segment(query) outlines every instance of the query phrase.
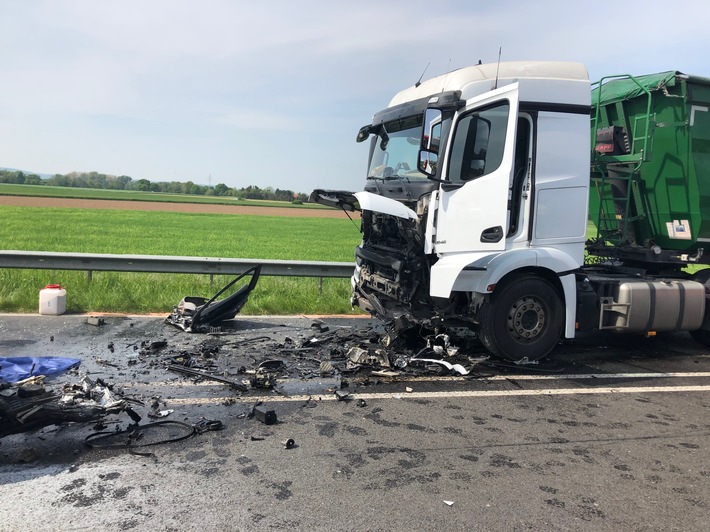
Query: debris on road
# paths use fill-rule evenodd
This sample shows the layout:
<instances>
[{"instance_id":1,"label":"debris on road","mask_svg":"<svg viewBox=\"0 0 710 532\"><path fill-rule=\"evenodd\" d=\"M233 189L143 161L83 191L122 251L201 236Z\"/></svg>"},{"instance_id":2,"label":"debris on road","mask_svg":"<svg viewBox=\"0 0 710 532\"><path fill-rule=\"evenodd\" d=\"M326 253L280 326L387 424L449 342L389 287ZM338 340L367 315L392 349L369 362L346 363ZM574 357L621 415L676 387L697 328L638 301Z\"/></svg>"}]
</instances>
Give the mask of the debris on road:
<instances>
[{"instance_id":1,"label":"debris on road","mask_svg":"<svg viewBox=\"0 0 710 532\"><path fill-rule=\"evenodd\" d=\"M277 423L277 417L276 413L273 409L269 409L263 405L255 406L253 410L255 418L265 424L269 425Z\"/></svg>"},{"instance_id":2,"label":"debris on road","mask_svg":"<svg viewBox=\"0 0 710 532\"><path fill-rule=\"evenodd\" d=\"M236 381L191 368L189 368L176 364L169 364L167 368L168 370L192 376L196 376L205 379L220 382L226 384L235 389L244 392L248 391L247 386Z\"/></svg>"},{"instance_id":3,"label":"debris on road","mask_svg":"<svg viewBox=\"0 0 710 532\"><path fill-rule=\"evenodd\" d=\"M182 299L165 321L188 332L210 332L210 325L234 318L239 313L246 303L249 295L256 285L260 275L262 265L256 265L229 283L210 299L189 296ZM238 288L235 292L221 300L216 299L248 275L252 275L250 281Z\"/></svg>"},{"instance_id":4,"label":"debris on road","mask_svg":"<svg viewBox=\"0 0 710 532\"><path fill-rule=\"evenodd\" d=\"M107 384L99 379L93 381L86 376L80 385L65 385L61 395L45 386L43 377L33 377L11 385L5 384L0 393L0 438L8 435L35 430L46 426L70 422L97 422L108 414L124 411L130 414L126 401L116 396Z\"/></svg>"},{"instance_id":5,"label":"debris on road","mask_svg":"<svg viewBox=\"0 0 710 532\"><path fill-rule=\"evenodd\" d=\"M231 317L243 307L258 278L261 268L255 267L223 288L210 300L190 306L182 305L182 310L165 321L184 330L209 332L205 335L171 334L152 325L150 329L126 328L126 337L108 337L86 362L93 377L77 385L66 386L63 398L57 393L26 385L20 390L5 390L0 397L11 396L12 404L0 406L0 436L70 420L100 422L108 412L125 411L136 424L144 414L157 420L173 413L166 402L154 401L145 412L136 412L121 394L115 394L105 382L122 378L145 383L162 380L155 372L172 372L196 379L222 383L242 394L255 390L269 390L286 397L331 395L341 402L356 399L356 406L363 408L368 403L357 397L356 387L428 375L447 375L470 376L472 368L485 360L480 346L450 330L412 326L402 320L386 328L379 324L371 324L361 327L332 327L319 320L295 329L282 328L241 327L242 321L219 326L231 331L215 333L212 325ZM52 370L50 361L18 356L24 363L24 376ZM267 424L277 423L276 412L263 407L254 409L252 416ZM252 278L233 294L221 300L216 299L250 273ZM8 359L0 359L0 371L9 372ZM240 399L236 398L218 401L224 405L234 404ZM311 398L302 406L313 408L318 403ZM150 390L140 398L163 395ZM79 359L55 359L67 361L78 364ZM90 316L86 323L97 323ZM188 387L180 389L193 394Z\"/></svg>"}]
</instances>

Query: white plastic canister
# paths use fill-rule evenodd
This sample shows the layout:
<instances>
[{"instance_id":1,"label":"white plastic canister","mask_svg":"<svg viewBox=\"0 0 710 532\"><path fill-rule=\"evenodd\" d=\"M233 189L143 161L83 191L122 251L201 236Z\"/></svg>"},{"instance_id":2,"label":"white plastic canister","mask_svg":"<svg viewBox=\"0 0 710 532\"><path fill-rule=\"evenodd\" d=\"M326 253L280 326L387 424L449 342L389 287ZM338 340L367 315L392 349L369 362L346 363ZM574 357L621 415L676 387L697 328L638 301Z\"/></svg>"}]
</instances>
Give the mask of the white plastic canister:
<instances>
[{"instance_id":1,"label":"white plastic canister","mask_svg":"<svg viewBox=\"0 0 710 532\"><path fill-rule=\"evenodd\" d=\"M51 284L40 290L39 307L39 313L43 315L62 315L66 310L66 290L57 284Z\"/></svg>"}]
</instances>

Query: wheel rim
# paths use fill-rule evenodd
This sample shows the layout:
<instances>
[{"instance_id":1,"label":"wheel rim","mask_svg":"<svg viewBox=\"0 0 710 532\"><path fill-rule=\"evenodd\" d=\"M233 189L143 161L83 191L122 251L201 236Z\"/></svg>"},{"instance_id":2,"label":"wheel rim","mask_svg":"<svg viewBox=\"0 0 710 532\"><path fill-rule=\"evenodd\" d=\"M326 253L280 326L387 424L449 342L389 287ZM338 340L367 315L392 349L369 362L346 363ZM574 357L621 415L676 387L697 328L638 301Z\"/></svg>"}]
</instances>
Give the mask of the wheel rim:
<instances>
[{"instance_id":1,"label":"wheel rim","mask_svg":"<svg viewBox=\"0 0 710 532\"><path fill-rule=\"evenodd\" d=\"M546 323L546 308L541 300L533 296L523 296L516 301L511 307L507 315L508 329L513 337L519 341L526 342L531 342L537 339L542 332Z\"/></svg>"}]
</instances>

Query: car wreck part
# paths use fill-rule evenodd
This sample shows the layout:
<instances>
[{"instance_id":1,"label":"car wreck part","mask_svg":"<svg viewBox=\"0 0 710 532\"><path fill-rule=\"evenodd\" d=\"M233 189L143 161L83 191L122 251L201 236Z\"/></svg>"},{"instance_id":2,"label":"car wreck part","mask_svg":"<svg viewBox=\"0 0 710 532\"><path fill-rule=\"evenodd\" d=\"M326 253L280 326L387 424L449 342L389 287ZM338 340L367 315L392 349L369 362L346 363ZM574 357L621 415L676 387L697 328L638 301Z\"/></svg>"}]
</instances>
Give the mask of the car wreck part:
<instances>
[{"instance_id":1,"label":"car wreck part","mask_svg":"<svg viewBox=\"0 0 710 532\"><path fill-rule=\"evenodd\" d=\"M239 313L246 303L249 295L256 285L260 275L262 265L258 265L251 268L225 286L210 299L187 296L174 308L172 313L166 318L166 322L188 332L209 332L210 325L233 318ZM252 275L250 281L239 288L231 295L219 300L217 298L248 275Z\"/></svg>"},{"instance_id":2,"label":"car wreck part","mask_svg":"<svg viewBox=\"0 0 710 532\"><path fill-rule=\"evenodd\" d=\"M460 375L468 375L469 371L465 369L462 365L458 364L452 364L443 360L433 359L411 358L408 362L413 363L420 362L425 363L438 364L446 368L450 371L454 371Z\"/></svg>"},{"instance_id":3,"label":"car wreck part","mask_svg":"<svg viewBox=\"0 0 710 532\"><path fill-rule=\"evenodd\" d=\"M187 375L200 377L209 380L220 382L226 384L239 391L247 392L248 388L243 384L223 377L180 365L174 364L168 364L167 369L171 371Z\"/></svg>"},{"instance_id":4,"label":"car wreck part","mask_svg":"<svg viewBox=\"0 0 710 532\"><path fill-rule=\"evenodd\" d=\"M86 323L89 325L95 326L99 327L105 325L106 322L105 322L104 318L91 316L86 319Z\"/></svg>"},{"instance_id":5,"label":"car wreck part","mask_svg":"<svg viewBox=\"0 0 710 532\"><path fill-rule=\"evenodd\" d=\"M350 398L350 394L341 390L337 390L333 393L338 401L348 401Z\"/></svg>"},{"instance_id":6,"label":"car wreck part","mask_svg":"<svg viewBox=\"0 0 710 532\"><path fill-rule=\"evenodd\" d=\"M253 388L269 389L274 387L276 383L277 378L276 374L267 370L257 369L252 375L249 380L250 384Z\"/></svg>"},{"instance_id":7,"label":"car wreck part","mask_svg":"<svg viewBox=\"0 0 710 532\"><path fill-rule=\"evenodd\" d=\"M148 417L155 419L158 419L167 417L173 413L174 413L174 409L166 409L168 410L163 410L159 411L157 410L148 414Z\"/></svg>"},{"instance_id":8,"label":"car wreck part","mask_svg":"<svg viewBox=\"0 0 710 532\"><path fill-rule=\"evenodd\" d=\"M321 361L319 368L321 375L329 375L334 373L335 372L335 368L331 362L327 361Z\"/></svg>"},{"instance_id":9,"label":"car wreck part","mask_svg":"<svg viewBox=\"0 0 710 532\"><path fill-rule=\"evenodd\" d=\"M254 408L254 417L263 423L269 425L277 423L277 417L276 413L273 409L269 409L264 405L259 405Z\"/></svg>"},{"instance_id":10,"label":"car wreck part","mask_svg":"<svg viewBox=\"0 0 710 532\"><path fill-rule=\"evenodd\" d=\"M391 378L398 377L402 374L400 373L395 371L385 370L380 370L378 371L373 371L369 374L372 375L370 376Z\"/></svg>"},{"instance_id":11,"label":"car wreck part","mask_svg":"<svg viewBox=\"0 0 710 532\"><path fill-rule=\"evenodd\" d=\"M291 438L289 438L285 440L281 443L283 444L285 449L291 449L295 448L296 444L295 445L295 440Z\"/></svg>"},{"instance_id":12,"label":"car wreck part","mask_svg":"<svg viewBox=\"0 0 710 532\"><path fill-rule=\"evenodd\" d=\"M61 396L53 391L45 389L41 383L42 379L33 378L25 380L23 385L14 384L0 393L0 438L8 435L36 430L46 426L70 422L80 422L91 423L99 421L107 414L127 410L126 402L113 396L103 382L87 380L81 385L65 386L65 394ZM29 393L18 391L25 386L31 387Z\"/></svg>"},{"instance_id":13,"label":"car wreck part","mask_svg":"<svg viewBox=\"0 0 710 532\"><path fill-rule=\"evenodd\" d=\"M223 430L224 426L221 420L212 420L202 419L202 420L194 424L194 428L199 435L205 432Z\"/></svg>"},{"instance_id":14,"label":"car wreck part","mask_svg":"<svg viewBox=\"0 0 710 532\"><path fill-rule=\"evenodd\" d=\"M389 359L386 352L381 349L365 349L358 347L353 347L347 352L348 363L348 367L363 366L361 365L375 366L390 367Z\"/></svg>"}]
</instances>

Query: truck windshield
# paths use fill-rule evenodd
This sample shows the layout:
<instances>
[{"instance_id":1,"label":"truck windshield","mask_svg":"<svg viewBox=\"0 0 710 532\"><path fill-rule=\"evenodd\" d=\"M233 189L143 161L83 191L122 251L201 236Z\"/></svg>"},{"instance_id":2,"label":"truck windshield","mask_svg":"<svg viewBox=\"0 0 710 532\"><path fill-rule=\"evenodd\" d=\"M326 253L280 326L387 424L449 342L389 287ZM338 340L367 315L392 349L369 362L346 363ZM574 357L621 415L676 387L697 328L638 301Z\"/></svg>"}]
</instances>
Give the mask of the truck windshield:
<instances>
[{"instance_id":1,"label":"truck windshield","mask_svg":"<svg viewBox=\"0 0 710 532\"><path fill-rule=\"evenodd\" d=\"M426 175L418 171L417 167L418 153L421 144L422 126L422 115L417 115L384 123L380 128L378 135L372 138L370 161L368 173L368 179L386 179L426 180Z\"/></svg>"}]
</instances>

